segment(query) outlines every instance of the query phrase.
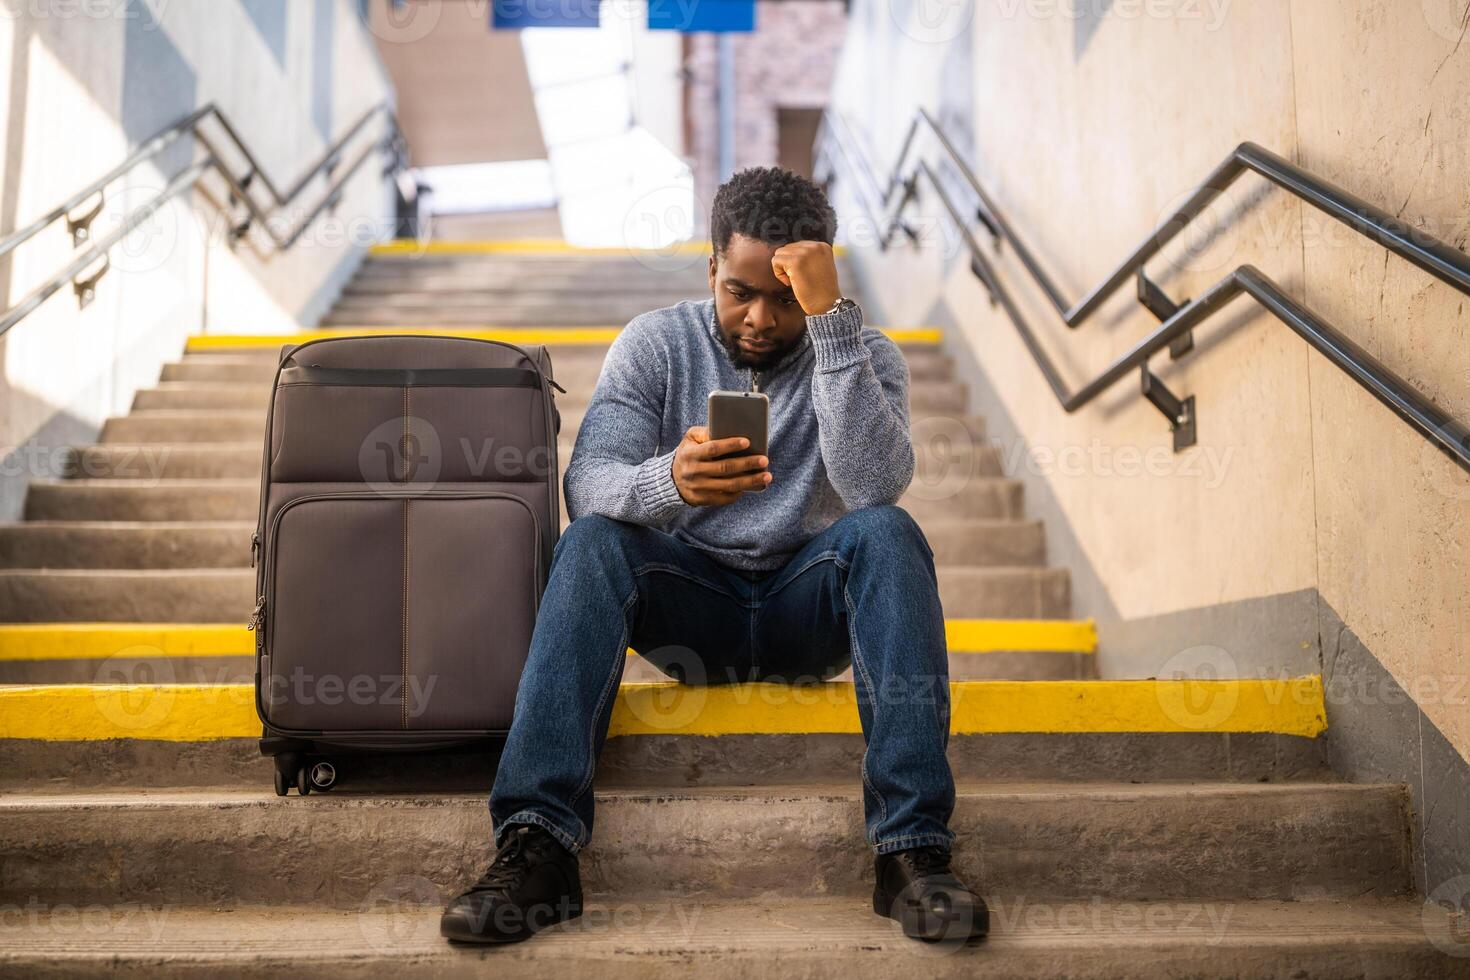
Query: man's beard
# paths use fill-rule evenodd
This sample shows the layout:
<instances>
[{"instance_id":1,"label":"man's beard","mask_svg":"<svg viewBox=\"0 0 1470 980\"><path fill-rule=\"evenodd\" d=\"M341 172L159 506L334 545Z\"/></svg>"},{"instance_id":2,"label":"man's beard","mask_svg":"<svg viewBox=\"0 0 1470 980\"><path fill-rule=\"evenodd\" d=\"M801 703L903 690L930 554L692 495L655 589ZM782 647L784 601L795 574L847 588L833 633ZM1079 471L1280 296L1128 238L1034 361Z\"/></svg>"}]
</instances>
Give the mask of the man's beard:
<instances>
[{"instance_id":1,"label":"man's beard","mask_svg":"<svg viewBox=\"0 0 1470 980\"><path fill-rule=\"evenodd\" d=\"M753 355L740 349L738 343L738 339L727 335L721 332L721 337L726 353L733 365L738 369L752 369L763 373L775 367L797 348L800 342L800 338L780 348L757 355Z\"/></svg>"}]
</instances>

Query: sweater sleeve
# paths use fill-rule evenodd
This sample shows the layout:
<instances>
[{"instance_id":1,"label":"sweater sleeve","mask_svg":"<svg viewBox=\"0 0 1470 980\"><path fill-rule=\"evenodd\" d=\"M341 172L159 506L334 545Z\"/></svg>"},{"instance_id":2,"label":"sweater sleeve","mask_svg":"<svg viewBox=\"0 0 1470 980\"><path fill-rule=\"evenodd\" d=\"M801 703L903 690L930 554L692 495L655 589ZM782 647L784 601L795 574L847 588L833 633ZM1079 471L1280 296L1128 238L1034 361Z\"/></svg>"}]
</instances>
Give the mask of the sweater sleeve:
<instances>
[{"instance_id":1,"label":"sweater sleeve","mask_svg":"<svg viewBox=\"0 0 1470 980\"><path fill-rule=\"evenodd\" d=\"M632 324L617 335L610 347L580 427L562 483L570 521L591 513L651 526L661 526L689 505L679 494L672 475L674 446L661 453L659 443L668 364Z\"/></svg>"},{"instance_id":2,"label":"sweater sleeve","mask_svg":"<svg viewBox=\"0 0 1470 980\"><path fill-rule=\"evenodd\" d=\"M873 330L871 343L865 342L861 307L805 318L814 349L812 396L818 423L820 451L829 480L849 509L896 503L914 477L915 459L909 428L909 369L900 349L891 340Z\"/></svg>"}]
</instances>

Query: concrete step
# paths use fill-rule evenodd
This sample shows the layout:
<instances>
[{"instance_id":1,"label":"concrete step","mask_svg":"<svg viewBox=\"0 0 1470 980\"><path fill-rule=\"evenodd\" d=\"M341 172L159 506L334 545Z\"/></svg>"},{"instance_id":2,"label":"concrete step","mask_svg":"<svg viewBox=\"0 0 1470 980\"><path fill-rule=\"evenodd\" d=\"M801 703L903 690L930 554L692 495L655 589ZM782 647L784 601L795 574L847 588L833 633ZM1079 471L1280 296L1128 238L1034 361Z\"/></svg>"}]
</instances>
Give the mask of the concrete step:
<instances>
[{"instance_id":1,"label":"concrete step","mask_svg":"<svg viewBox=\"0 0 1470 980\"><path fill-rule=\"evenodd\" d=\"M91 684L152 683L217 684L253 683L256 664L253 655L225 656L159 657L144 647L102 658L47 660L0 660L0 684ZM1022 652L973 654L953 652L948 659L950 680L1082 680L1096 677L1094 654L1026 651ZM642 657L629 657L622 683L643 683L671 680ZM852 683L852 668L848 668L832 680Z\"/></svg>"},{"instance_id":2,"label":"concrete step","mask_svg":"<svg viewBox=\"0 0 1470 980\"><path fill-rule=\"evenodd\" d=\"M264 435L265 415L261 410L152 409L106 419L98 442L135 444L198 442L216 443L261 441ZM967 438L976 443L984 442L986 434L983 416L952 416L947 413L914 410L911 414L911 424L916 429L926 419L954 417L959 424L955 434L961 439ZM581 420L582 412L562 412L560 433L565 438L573 437ZM926 429L914 432L916 439L922 443Z\"/></svg>"},{"instance_id":3,"label":"concrete step","mask_svg":"<svg viewBox=\"0 0 1470 980\"><path fill-rule=\"evenodd\" d=\"M159 480L164 479L258 479L263 450L258 440L233 443L165 443L136 445L114 443L75 447L69 451L62 474L70 478ZM975 476L1002 476L1004 459L1001 448L974 441L958 444L935 439L916 444L916 488L930 496ZM558 444L558 457L563 466L571 460L575 435L567 431Z\"/></svg>"},{"instance_id":4,"label":"concrete step","mask_svg":"<svg viewBox=\"0 0 1470 980\"><path fill-rule=\"evenodd\" d=\"M156 569L243 568L250 564L250 538L256 526L250 521L199 522L195 521L33 521L0 525L0 569L59 569L63 568Z\"/></svg>"},{"instance_id":5,"label":"concrete step","mask_svg":"<svg viewBox=\"0 0 1470 980\"><path fill-rule=\"evenodd\" d=\"M187 382L162 382L155 387L136 391L131 408L135 411L160 410L229 410L252 409L264 412L269 405L270 395L270 383L213 382L209 383Z\"/></svg>"},{"instance_id":6,"label":"concrete step","mask_svg":"<svg viewBox=\"0 0 1470 980\"><path fill-rule=\"evenodd\" d=\"M0 684L117 684L232 683L253 681L256 638L240 622L212 624L72 622L0 623ZM947 618L944 625L948 650L948 675L951 680L1081 680L1095 677L1096 632L1091 622L1064 620L970 619ZM621 680L626 684L670 681L670 677L630 650ZM833 680L851 685L850 669Z\"/></svg>"},{"instance_id":7,"label":"concrete step","mask_svg":"<svg viewBox=\"0 0 1470 980\"><path fill-rule=\"evenodd\" d=\"M549 322L530 325L510 326L485 321L483 309L480 320L464 325L416 326L412 324L392 323L362 328L342 327L269 334L249 333L214 333L191 336L185 342L185 353L236 353L246 351L278 351L284 346L297 345L316 340L350 336L404 334L424 336L448 336L520 344L547 345L556 358L599 349L605 350L623 330L624 324L605 323L589 325ZM896 326L875 323L871 325L890 339L901 352L942 350L943 329L935 326Z\"/></svg>"},{"instance_id":8,"label":"concrete step","mask_svg":"<svg viewBox=\"0 0 1470 980\"><path fill-rule=\"evenodd\" d=\"M135 444L201 442L207 443L246 442L262 443L266 416L258 410L208 411L186 410L154 410L109 418L104 423L98 441L103 444L116 443Z\"/></svg>"},{"instance_id":9,"label":"concrete step","mask_svg":"<svg viewBox=\"0 0 1470 980\"><path fill-rule=\"evenodd\" d=\"M124 479L147 480L180 479L239 479L258 480L262 458L262 439L252 441L213 443L194 442L141 444L112 443L75 447L70 450L63 475L75 479ZM975 455L975 466L992 466L991 459Z\"/></svg>"},{"instance_id":10,"label":"concrete step","mask_svg":"<svg viewBox=\"0 0 1470 980\"><path fill-rule=\"evenodd\" d=\"M937 569L941 603L948 618L1032 618L1053 619L1071 616L1070 575L1066 568L991 568L956 566L942 566Z\"/></svg>"},{"instance_id":11,"label":"concrete step","mask_svg":"<svg viewBox=\"0 0 1470 980\"><path fill-rule=\"evenodd\" d=\"M855 898L815 896L791 900L723 901L716 896L690 901L606 899L589 901L581 917L550 928L530 942L486 950L451 948L437 934L440 905L455 892L412 879L385 885L363 909L335 911L312 905L100 910L97 930L78 930L74 909L42 909L9 929L0 968L18 975L47 976L61 963L73 977L154 976L160 965L189 976L256 977L288 972L348 978L443 976L481 971L504 977L684 978L694 972L710 980L760 975L842 980L857 976L904 976L916 971L944 980L1028 977L1037 980L1111 980L1124 976L1265 978L1346 976L1457 980L1470 976L1470 958L1451 956L1454 922L1444 913L1411 900L1167 902L993 900L989 940L964 946L919 946Z\"/></svg>"},{"instance_id":12,"label":"concrete step","mask_svg":"<svg viewBox=\"0 0 1470 980\"><path fill-rule=\"evenodd\" d=\"M256 518L259 499L259 483L253 480L174 480L160 481L93 479L89 480L36 480L29 486L24 513L27 521L248 521Z\"/></svg>"},{"instance_id":13,"label":"concrete step","mask_svg":"<svg viewBox=\"0 0 1470 980\"><path fill-rule=\"evenodd\" d=\"M372 256L364 261L357 274L358 279L379 275L412 274L440 270L458 271L477 276L500 274L512 279L523 279L528 276L557 274L584 276L603 274L620 276L626 279L641 277L651 282L688 278L691 284L707 283L708 252L660 250L647 255L635 253L567 252L531 254L523 251L480 253L434 251L408 255ZM846 260L838 258L839 275L846 267Z\"/></svg>"},{"instance_id":14,"label":"concrete step","mask_svg":"<svg viewBox=\"0 0 1470 980\"><path fill-rule=\"evenodd\" d=\"M941 519L921 519L921 527L934 553L936 564L942 566L1043 566L1046 560L1045 527L1041 521L1016 518L1008 520L961 520Z\"/></svg>"},{"instance_id":15,"label":"concrete step","mask_svg":"<svg viewBox=\"0 0 1470 980\"><path fill-rule=\"evenodd\" d=\"M322 318L318 327L324 329L367 327L476 327L489 325L500 327L620 327L636 316L648 310L647 306L630 303L622 306L604 303L578 310L562 304L549 303L537 306L503 307L496 305L475 305L459 307L392 309L373 307L358 309L334 310Z\"/></svg>"},{"instance_id":16,"label":"concrete step","mask_svg":"<svg viewBox=\"0 0 1470 980\"><path fill-rule=\"evenodd\" d=\"M271 383L278 361L278 353L274 349L252 352L216 353L189 353L178 361L163 365L161 380L165 382L196 382ZM584 389L590 391L600 371L607 350L604 346L591 346L575 354L565 348L552 350L554 377L569 391ZM952 376L953 368L952 359L932 348L924 349L909 348L906 352L912 382L944 380Z\"/></svg>"},{"instance_id":17,"label":"concrete step","mask_svg":"<svg viewBox=\"0 0 1470 980\"><path fill-rule=\"evenodd\" d=\"M25 520L78 521L213 521L250 520L258 515L259 481L248 479L184 480L92 479L84 480L40 479L31 482L25 504ZM920 522L931 519L1014 519L1022 516L1022 490L1019 481L990 477L976 477L965 481L952 493L937 499L925 499L911 492L899 501Z\"/></svg>"},{"instance_id":18,"label":"concrete step","mask_svg":"<svg viewBox=\"0 0 1470 980\"><path fill-rule=\"evenodd\" d=\"M956 833L955 870L990 895L1031 899L1106 897L1110 900L1398 897L1409 894L1411 877L1404 789L1399 785L1322 783L1246 784L970 784L959 785L951 827ZM381 883L397 876L423 876L442 889L473 880L485 862L491 827L483 796L356 796L344 791L278 799L270 790L207 790L7 795L0 803L0 902L193 904L312 903L324 908L360 909ZM597 823L581 864L585 888L594 895L724 898L846 896L859 900L871 886L871 850L863 842L862 799L855 781L769 788L599 789Z\"/></svg>"},{"instance_id":19,"label":"concrete step","mask_svg":"<svg viewBox=\"0 0 1470 980\"><path fill-rule=\"evenodd\" d=\"M126 648L106 657L29 660L0 659L0 685L85 685L108 684L200 684L204 685L253 684L257 659L252 655L218 656L158 656L156 650L140 644L137 648Z\"/></svg>"},{"instance_id":20,"label":"concrete step","mask_svg":"<svg viewBox=\"0 0 1470 980\"><path fill-rule=\"evenodd\" d=\"M657 308L671 305L681 299L699 299L698 295L669 296L650 303L621 295L612 295L585 303L553 299L542 302L505 303L494 301L476 301L465 294L451 293L441 296L438 303L419 306L387 306L365 299L337 304L320 322L320 328L330 329L340 327L457 326L538 327L591 326L621 328L634 318Z\"/></svg>"},{"instance_id":21,"label":"concrete step","mask_svg":"<svg viewBox=\"0 0 1470 980\"><path fill-rule=\"evenodd\" d=\"M255 526L252 521L31 521L0 525L0 568L108 568L112 569L245 567L249 560L249 538ZM1044 526L1037 520L935 520L922 525L939 565L1013 566L1042 566L1045 559Z\"/></svg>"},{"instance_id":22,"label":"concrete step","mask_svg":"<svg viewBox=\"0 0 1470 980\"><path fill-rule=\"evenodd\" d=\"M249 568L73 569L0 569L0 604L9 622L125 622L244 623L254 605L254 573ZM1069 578L1065 569L940 567L939 573L940 596L947 618L1066 618L1070 611Z\"/></svg>"},{"instance_id":23,"label":"concrete step","mask_svg":"<svg viewBox=\"0 0 1470 980\"><path fill-rule=\"evenodd\" d=\"M165 381L154 387L136 392L132 406L134 411L155 410L199 410L267 409L270 397L269 383L244 382L187 382ZM910 411L919 412L961 414L966 411L969 399L967 386L958 382L947 381L921 385L910 391ZM560 381L569 393L556 397L556 403L563 416L582 413L591 399L592 386L571 387Z\"/></svg>"},{"instance_id":24,"label":"concrete step","mask_svg":"<svg viewBox=\"0 0 1470 980\"><path fill-rule=\"evenodd\" d=\"M163 570L0 570L0 608L5 609L7 622L231 622L245 623L253 606L254 578L250 569L191 568Z\"/></svg>"},{"instance_id":25,"label":"concrete step","mask_svg":"<svg viewBox=\"0 0 1470 980\"><path fill-rule=\"evenodd\" d=\"M354 277L343 290L339 302L407 296L419 297L426 301L467 297L486 302L508 301L530 297L539 301L553 300L563 296L581 296L597 302L603 296L635 297L645 303L644 309L651 310L674 304L683 299L701 299L709 296L707 277L674 277L648 282L616 273L591 276L561 273L539 275L533 283L498 273L460 274L449 272L415 272L408 274L379 274Z\"/></svg>"},{"instance_id":26,"label":"concrete step","mask_svg":"<svg viewBox=\"0 0 1470 980\"><path fill-rule=\"evenodd\" d=\"M1247 783L1332 782L1335 778L1326 764L1326 739L1262 732L1097 732L1027 730L950 735L948 757L957 781L1031 781L1041 773L1050 781L1140 783L1223 782ZM133 737L65 740L0 739L0 790L28 792L234 786L260 792L272 786L272 763L260 754L257 737L218 738L205 741L173 741ZM865 741L860 733L624 735L609 739L597 764L598 788L787 785L846 779L858 784ZM358 754L337 759L341 794L422 794L426 792L484 793L494 780L499 743L469 751L404 754ZM103 683L148 683L121 659L104 671Z\"/></svg>"},{"instance_id":27,"label":"concrete step","mask_svg":"<svg viewBox=\"0 0 1470 980\"><path fill-rule=\"evenodd\" d=\"M331 309L333 314L349 317L359 312L403 314L421 311L434 311L447 307L480 309L483 319L487 310L497 320L507 313L548 313L550 318L541 322L561 322L571 319L589 318L589 322L614 324L625 323L642 313L673 306L682 301L701 298L690 290L663 288L642 288L589 292L563 291L537 284L532 288L503 287L499 289L476 288L467 283L458 288L414 281L397 289L366 292L345 291Z\"/></svg>"},{"instance_id":28,"label":"concrete step","mask_svg":"<svg viewBox=\"0 0 1470 980\"><path fill-rule=\"evenodd\" d=\"M488 279L503 278L507 282L523 281L528 272L547 277L562 276L572 285L590 276L632 282L644 273L651 282L676 282L689 287L703 286L708 291L707 266L708 256L690 252L665 254L650 262L646 257L627 255L593 257L575 256L478 256L435 253L410 258L375 256L365 259L354 277L355 282L382 277L449 273L459 270L467 275Z\"/></svg>"}]
</instances>

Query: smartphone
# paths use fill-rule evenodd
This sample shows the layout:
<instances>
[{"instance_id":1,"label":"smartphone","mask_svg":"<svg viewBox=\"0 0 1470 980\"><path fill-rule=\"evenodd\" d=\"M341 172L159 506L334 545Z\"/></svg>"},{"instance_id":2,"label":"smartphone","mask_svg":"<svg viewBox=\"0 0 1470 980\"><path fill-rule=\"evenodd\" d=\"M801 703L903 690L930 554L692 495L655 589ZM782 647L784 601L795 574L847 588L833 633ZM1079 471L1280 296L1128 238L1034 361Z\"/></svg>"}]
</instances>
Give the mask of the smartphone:
<instances>
[{"instance_id":1,"label":"smartphone","mask_svg":"<svg viewBox=\"0 0 1470 980\"><path fill-rule=\"evenodd\" d=\"M709 394L707 414L709 435L712 440L740 437L749 438L750 444L747 449L725 454L720 458L767 454L767 444L769 417L769 398L765 393L745 391L714 391Z\"/></svg>"}]
</instances>

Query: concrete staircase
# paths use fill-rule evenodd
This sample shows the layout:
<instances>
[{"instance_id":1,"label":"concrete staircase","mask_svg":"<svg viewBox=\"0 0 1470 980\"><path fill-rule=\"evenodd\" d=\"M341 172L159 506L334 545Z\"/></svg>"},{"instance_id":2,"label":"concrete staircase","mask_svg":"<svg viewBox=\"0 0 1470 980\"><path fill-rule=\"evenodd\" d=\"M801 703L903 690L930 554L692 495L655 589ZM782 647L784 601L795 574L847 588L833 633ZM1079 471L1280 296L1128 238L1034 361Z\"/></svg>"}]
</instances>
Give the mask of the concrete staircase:
<instances>
[{"instance_id":1,"label":"concrete staircase","mask_svg":"<svg viewBox=\"0 0 1470 980\"><path fill-rule=\"evenodd\" d=\"M592 904L586 917L511 950L451 950L437 938L437 907L489 858L485 798L496 760L482 754L344 758L344 783L330 793L277 799L253 739L248 635L240 629L252 606L249 561L264 411L276 348L194 346L72 459L73 475L32 485L23 522L0 527L1 681L0 760L0 975L256 975L288 969L323 976L481 972L504 976L744 976L758 971L816 977L914 970L933 976L1470 977L1470 959L1448 955L1454 922L1415 896L1404 787L1338 782L1324 761L1320 687L1221 682L1182 693L1167 682L1096 680L1090 645L1044 639L1073 634L1067 570L1047 567L1043 527L1025 516L1021 484L1007 478L940 346L908 338L915 418L955 417L974 438L971 446L919 445L920 475L904 502L936 549L956 682L957 869L993 899L994 937L964 950L915 944L869 910L871 858L862 842L859 734L812 707L789 705L811 723L772 731L735 722L713 733L675 727L650 735L618 714L598 774L598 828L582 865ZM627 256L488 254L372 258L331 314L336 326L614 326L643 310L706 292L701 258L681 270ZM564 466L606 343L556 345ZM658 673L632 657L619 710L649 693ZM1183 716L1189 694L1240 698L1234 711Z\"/></svg>"}]
</instances>

